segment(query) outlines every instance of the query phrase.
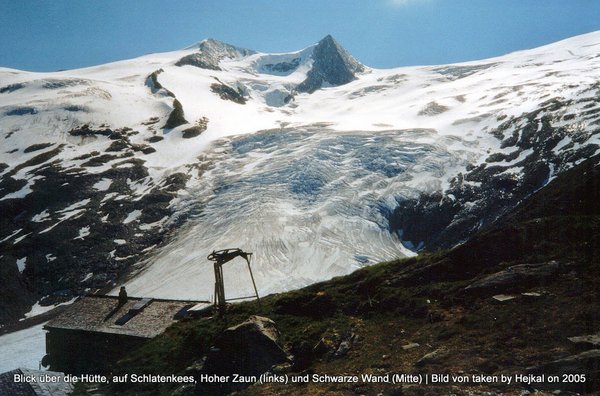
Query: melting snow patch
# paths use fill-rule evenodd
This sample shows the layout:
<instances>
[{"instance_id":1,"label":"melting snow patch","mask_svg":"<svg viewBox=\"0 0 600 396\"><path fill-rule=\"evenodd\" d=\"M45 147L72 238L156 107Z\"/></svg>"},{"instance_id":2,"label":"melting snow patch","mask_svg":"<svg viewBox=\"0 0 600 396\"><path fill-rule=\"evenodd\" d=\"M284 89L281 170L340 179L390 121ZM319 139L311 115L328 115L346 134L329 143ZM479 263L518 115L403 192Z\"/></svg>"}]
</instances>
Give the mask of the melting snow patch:
<instances>
[{"instance_id":1,"label":"melting snow patch","mask_svg":"<svg viewBox=\"0 0 600 396\"><path fill-rule=\"evenodd\" d=\"M68 305L73 303L76 299L77 298L74 298L66 302L54 305L45 306L41 306L38 301L36 304L32 306L31 310L27 313L25 314L25 318L28 318L36 316L42 314L62 305Z\"/></svg>"},{"instance_id":2,"label":"melting snow patch","mask_svg":"<svg viewBox=\"0 0 600 396\"><path fill-rule=\"evenodd\" d=\"M503 302L511 300L516 298L516 297L512 295L508 295L500 294L501 295L496 295L492 296L493 299L499 302Z\"/></svg>"},{"instance_id":3,"label":"melting snow patch","mask_svg":"<svg viewBox=\"0 0 600 396\"><path fill-rule=\"evenodd\" d=\"M134 167L134 164L130 163L122 163L124 164L120 164L115 167L119 168L129 168Z\"/></svg>"},{"instance_id":4,"label":"melting snow patch","mask_svg":"<svg viewBox=\"0 0 600 396\"><path fill-rule=\"evenodd\" d=\"M139 196L143 196L145 194L151 189L153 188L154 184L152 183L152 179L148 177L147 177L139 181L133 182L132 180L128 179L127 178L127 183L129 187L133 193L133 195Z\"/></svg>"},{"instance_id":5,"label":"melting snow patch","mask_svg":"<svg viewBox=\"0 0 600 396\"><path fill-rule=\"evenodd\" d=\"M155 227L160 227L168 220L168 216L166 216L161 219L155 222L151 223L140 224L139 229L145 231L149 230Z\"/></svg>"},{"instance_id":6,"label":"melting snow patch","mask_svg":"<svg viewBox=\"0 0 600 396\"><path fill-rule=\"evenodd\" d=\"M555 155L559 155L561 149L571 143L572 139L570 136L565 136L554 148L553 150L552 150Z\"/></svg>"},{"instance_id":7,"label":"melting snow patch","mask_svg":"<svg viewBox=\"0 0 600 396\"><path fill-rule=\"evenodd\" d=\"M95 190L100 191L104 191L108 190L111 184L112 184L112 180L107 178L103 178L92 186Z\"/></svg>"},{"instance_id":8,"label":"melting snow patch","mask_svg":"<svg viewBox=\"0 0 600 396\"><path fill-rule=\"evenodd\" d=\"M63 217L61 217L61 221L63 221L69 219L78 215L85 211L85 209L76 209L78 210L73 210L69 212L65 212Z\"/></svg>"},{"instance_id":9,"label":"melting snow patch","mask_svg":"<svg viewBox=\"0 0 600 396\"><path fill-rule=\"evenodd\" d=\"M134 257L136 257L136 255L128 255L130 256L121 257L115 256L114 259L116 261L122 261L130 259Z\"/></svg>"},{"instance_id":10,"label":"melting snow patch","mask_svg":"<svg viewBox=\"0 0 600 396\"><path fill-rule=\"evenodd\" d=\"M32 233L27 233L29 234L26 234L18 238L16 238L14 242L13 243L13 244L17 244L18 243L28 236L29 235Z\"/></svg>"},{"instance_id":11,"label":"melting snow patch","mask_svg":"<svg viewBox=\"0 0 600 396\"><path fill-rule=\"evenodd\" d=\"M16 263L19 271L20 273L24 273L23 272L26 266L26 263L27 257L22 257L24 258L17 259Z\"/></svg>"},{"instance_id":12,"label":"melting snow patch","mask_svg":"<svg viewBox=\"0 0 600 396\"><path fill-rule=\"evenodd\" d=\"M87 205L91 200L90 198L80 201L75 203L57 212L62 213L66 213Z\"/></svg>"},{"instance_id":13,"label":"melting snow patch","mask_svg":"<svg viewBox=\"0 0 600 396\"><path fill-rule=\"evenodd\" d=\"M90 235L90 228L88 225L87 227L83 227L79 230L79 234L74 240L80 239L83 240L86 236Z\"/></svg>"},{"instance_id":14,"label":"melting snow patch","mask_svg":"<svg viewBox=\"0 0 600 396\"><path fill-rule=\"evenodd\" d=\"M42 222L47 220L51 217L50 216L47 209L46 209L40 213L33 216L31 220L34 222Z\"/></svg>"},{"instance_id":15,"label":"melting snow patch","mask_svg":"<svg viewBox=\"0 0 600 396\"><path fill-rule=\"evenodd\" d=\"M108 200L116 196L117 195L119 194L115 192L113 192L111 193L106 194L104 198L102 199L101 203L103 203Z\"/></svg>"},{"instance_id":16,"label":"melting snow patch","mask_svg":"<svg viewBox=\"0 0 600 396\"><path fill-rule=\"evenodd\" d=\"M0 239L0 243L4 242L8 240L22 231L22 229L19 229L15 231L10 235L1 240Z\"/></svg>"},{"instance_id":17,"label":"melting snow patch","mask_svg":"<svg viewBox=\"0 0 600 396\"><path fill-rule=\"evenodd\" d=\"M114 242L115 243L119 245L123 245L126 244L126 241L122 239L115 239Z\"/></svg>"},{"instance_id":18,"label":"melting snow patch","mask_svg":"<svg viewBox=\"0 0 600 396\"><path fill-rule=\"evenodd\" d=\"M32 192L30 184L27 184L18 191L11 193L8 194L1 198L0 201L10 199L21 199L25 197L30 193Z\"/></svg>"},{"instance_id":19,"label":"melting snow patch","mask_svg":"<svg viewBox=\"0 0 600 396\"><path fill-rule=\"evenodd\" d=\"M140 217L142 213L141 210L137 210L137 209L128 214L127 218L123 221L123 224L127 224L132 222L133 221L134 221Z\"/></svg>"},{"instance_id":20,"label":"melting snow patch","mask_svg":"<svg viewBox=\"0 0 600 396\"><path fill-rule=\"evenodd\" d=\"M50 231L55 227L61 223L63 221L58 221L58 222L47 228L39 232L39 234L42 234Z\"/></svg>"},{"instance_id":21,"label":"melting snow patch","mask_svg":"<svg viewBox=\"0 0 600 396\"><path fill-rule=\"evenodd\" d=\"M45 257L47 261L47 262L51 262L55 260L56 258L53 254L49 253L51 254L46 254Z\"/></svg>"},{"instance_id":22,"label":"melting snow patch","mask_svg":"<svg viewBox=\"0 0 600 396\"><path fill-rule=\"evenodd\" d=\"M158 245L154 244L156 245L152 245L146 248L141 251L142 252L144 253L149 251L155 248Z\"/></svg>"},{"instance_id":23,"label":"melting snow patch","mask_svg":"<svg viewBox=\"0 0 600 396\"><path fill-rule=\"evenodd\" d=\"M89 273L83 278L81 282L84 282L90 279L91 277L92 279L93 273L91 272Z\"/></svg>"}]
</instances>

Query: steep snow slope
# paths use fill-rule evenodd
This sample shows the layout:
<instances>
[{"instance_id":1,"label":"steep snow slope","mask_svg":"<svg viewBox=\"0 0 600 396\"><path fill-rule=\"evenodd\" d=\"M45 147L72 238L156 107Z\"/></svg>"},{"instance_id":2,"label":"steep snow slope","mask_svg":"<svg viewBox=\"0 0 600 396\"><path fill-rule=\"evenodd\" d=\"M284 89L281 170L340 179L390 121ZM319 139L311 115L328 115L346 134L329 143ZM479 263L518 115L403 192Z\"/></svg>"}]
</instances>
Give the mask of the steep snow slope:
<instances>
[{"instance_id":1,"label":"steep snow slope","mask_svg":"<svg viewBox=\"0 0 600 396\"><path fill-rule=\"evenodd\" d=\"M331 36L304 50L282 54L264 54L209 40L187 49L84 69L51 73L32 73L0 68L0 173L0 204L7 215L0 225L1 260L14 291L25 305L49 294L48 301L70 298L72 294L113 284L133 264L138 276L127 282L131 294L161 297L206 298L211 294L213 277L206 255L215 248L240 247L256 253L253 264L261 293L293 288L341 274L370 263L409 254L425 246L436 247L456 244L546 183L559 172L598 151L600 108L600 31L549 45L488 60L460 64L378 70L359 65ZM226 290L230 296L244 295L249 284L245 273L234 262L226 272ZM28 283L34 283L33 293L18 295ZM168 118L180 126L165 130Z\"/></svg>"}]
</instances>

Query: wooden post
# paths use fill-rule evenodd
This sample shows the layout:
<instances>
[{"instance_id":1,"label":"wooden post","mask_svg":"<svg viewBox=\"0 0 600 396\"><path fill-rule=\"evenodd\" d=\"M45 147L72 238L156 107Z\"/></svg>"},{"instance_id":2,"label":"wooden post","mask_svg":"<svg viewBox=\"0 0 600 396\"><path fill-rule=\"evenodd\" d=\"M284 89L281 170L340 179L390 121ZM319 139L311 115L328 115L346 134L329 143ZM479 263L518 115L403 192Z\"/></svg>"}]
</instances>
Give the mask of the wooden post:
<instances>
[{"instance_id":1,"label":"wooden post","mask_svg":"<svg viewBox=\"0 0 600 396\"><path fill-rule=\"evenodd\" d=\"M246 260L247 261L248 267L250 274L253 286L257 300L259 307L260 305L260 300L259 296L255 282L251 268L250 261L248 257Z\"/></svg>"},{"instance_id":2,"label":"wooden post","mask_svg":"<svg viewBox=\"0 0 600 396\"><path fill-rule=\"evenodd\" d=\"M224 309L226 304L225 299L224 285L223 276L222 264L216 261L214 265L215 279L215 305L219 310Z\"/></svg>"}]
</instances>

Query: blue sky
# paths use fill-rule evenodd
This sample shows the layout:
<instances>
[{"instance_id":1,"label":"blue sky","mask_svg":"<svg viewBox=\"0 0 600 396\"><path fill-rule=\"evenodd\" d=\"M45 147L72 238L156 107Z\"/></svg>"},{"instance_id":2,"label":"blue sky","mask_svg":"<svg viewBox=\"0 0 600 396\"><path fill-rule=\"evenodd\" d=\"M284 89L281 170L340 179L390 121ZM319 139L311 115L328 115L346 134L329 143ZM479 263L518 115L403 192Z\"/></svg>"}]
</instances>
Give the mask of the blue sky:
<instances>
[{"instance_id":1,"label":"blue sky","mask_svg":"<svg viewBox=\"0 0 600 396\"><path fill-rule=\"evenodd\" d=\"M600 0L299 0L222 0L218 1L186 0L131 0L79 1L48 0L28 1L0 0L0 66L39 71L48 71L89 66L138 56L153 52L162 52L183 48L209 36L239 46L266 52L284 52L303 48L332 33L357 59L369 66L383 68L410 65L447 63L480 59L541 45L572 36L600 29Z\"/></svg>"}]
</instances>

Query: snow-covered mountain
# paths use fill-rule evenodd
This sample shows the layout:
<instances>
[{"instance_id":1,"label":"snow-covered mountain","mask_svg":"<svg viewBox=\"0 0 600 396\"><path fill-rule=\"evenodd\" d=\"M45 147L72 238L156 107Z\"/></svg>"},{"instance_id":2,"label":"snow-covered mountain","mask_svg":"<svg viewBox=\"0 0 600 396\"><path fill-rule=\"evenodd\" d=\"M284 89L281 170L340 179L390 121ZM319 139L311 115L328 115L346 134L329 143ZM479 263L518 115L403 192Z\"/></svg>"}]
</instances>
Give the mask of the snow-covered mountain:
<instances>
[{"instance_id":1,"label":"snow-covered mountain","mask_svg":"<svg viewBox=\"0 0 600 396\"><path fill-rule=\"evenodd\" d=\"M125 281L131 295L204 299L213 294L212 266L205 258L212 250L238 246L254 253L253 267L260 293L285 290L346 273L372 263L414 253L423 248L449 247L461 242L566 169L600 151L600 31L541 47L487 60L457 64L377 70L360 64L330 36L301 51L269 55L209 39L180 51L152 55L83 69L41 74L0 68L0 272L7 285L0 293L0 318L20 317L36 300L45 303L66 299L90 289L108 288ZM245 296L251 286L241 262L226 266L225 277L227 297Z\"/></svg>"}]
</instances>

